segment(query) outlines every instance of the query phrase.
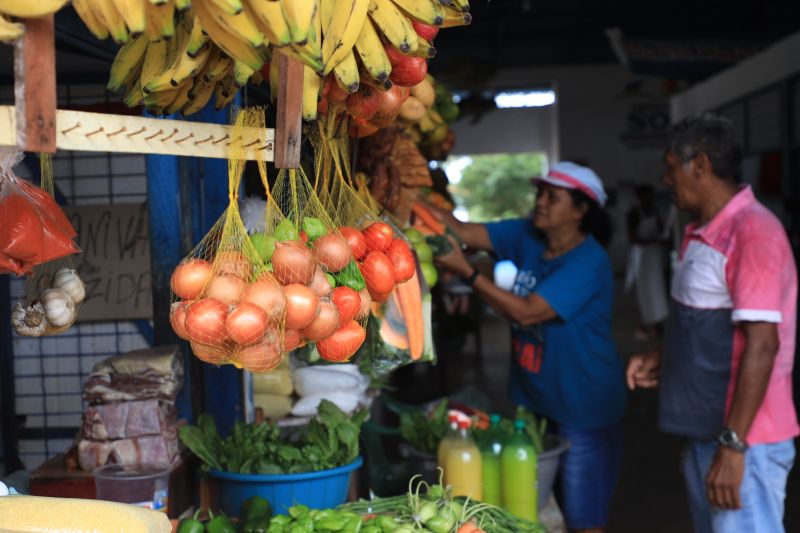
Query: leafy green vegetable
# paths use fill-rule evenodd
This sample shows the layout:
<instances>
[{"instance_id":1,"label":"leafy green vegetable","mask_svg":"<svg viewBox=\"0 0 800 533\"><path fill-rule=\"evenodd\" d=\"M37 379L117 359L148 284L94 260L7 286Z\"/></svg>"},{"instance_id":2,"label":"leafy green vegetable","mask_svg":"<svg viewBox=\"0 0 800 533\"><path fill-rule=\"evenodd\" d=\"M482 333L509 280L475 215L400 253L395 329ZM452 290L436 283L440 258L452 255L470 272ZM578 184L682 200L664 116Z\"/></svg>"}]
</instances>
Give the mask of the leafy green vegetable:
<instances>
[{"instance_id":1,"label":"leafy green vegetable","mask_svg":"<svg viewBox=\"0 0 800 533\"><path fill-rule=\"evenodd\" d=\"M441 400L430 413L416 412L412 414L405 413L400 416L400 432L402 437L412 446L420 451L433 454L437 452L438 444L444 436L448 428L447 415L447 400Z\"/></svg>"},{"instance_id":2,"label":"leafy green vegetable","mask_svg":"<svg viewBox=\"0 0 800 533\"><path fill-rule=\"evenodd\" d=\"M363 290L366 286L364 279L355 261L350 261L344 269L334 274L337 286L346 286L357 291Z\"/></svg>"},{"instance_id":3,"label":"leafy green vegetable","mask_svg":"<svg viewBox=\"0 0 800 533\"><path fill-rule=\"evenodd\" d=\"M230 435L222 441L212 418L205 413L198 418L198 426L183 426L179 432L182 442L203 461L204 467L231 472L254 474L275 474L308 472L338 467L353 462L358 457L360 429L369 412L361 409L350 418L331 401L323 400L319 406L317 418L311 420L306 428L297 434L284 437L278 427L268 422L257 424L236 423Z\"/></svg>"}]
</instances>

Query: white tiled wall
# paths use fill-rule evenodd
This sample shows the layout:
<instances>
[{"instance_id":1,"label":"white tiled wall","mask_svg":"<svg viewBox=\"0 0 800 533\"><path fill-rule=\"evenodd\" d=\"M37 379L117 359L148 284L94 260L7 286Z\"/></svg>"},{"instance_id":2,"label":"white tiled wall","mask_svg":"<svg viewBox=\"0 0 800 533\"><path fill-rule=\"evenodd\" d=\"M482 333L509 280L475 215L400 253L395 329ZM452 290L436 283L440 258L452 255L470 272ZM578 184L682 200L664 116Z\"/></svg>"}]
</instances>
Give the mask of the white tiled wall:
<instances>
[{"instance_id":1,"label":"white tiled wall","mask_svg":"<svg viewBox=\"0 0 800 533\"><path fill-rule=\"evenodd\" d=\"M77 430L85 404L82 399L82 383L96 363L113 355L147 347L147 343L133 322L105 322L101 323L80 323L61 335L37 339L15 336L13 340L15 377L16 413L25 416L25 428L72 428ZM77 205L139 203L146 201L145 156L139 155L62 151L53 156L53 170L57 186L69 204ZM33 469L54 454L67 450L73 444L71 439L20 439L19 454L28 469ZM103 102L106 95L102 85L72 85L58 88L60 105ZM11 280L12 305L22 293L23 280ZM0 87L0 104L13 102L9 87ZM21 177L30 177L31 170L21 165L16 170ZM30 164L39 164L35 157L28 157Z\"/></svg>"}]
</instances>

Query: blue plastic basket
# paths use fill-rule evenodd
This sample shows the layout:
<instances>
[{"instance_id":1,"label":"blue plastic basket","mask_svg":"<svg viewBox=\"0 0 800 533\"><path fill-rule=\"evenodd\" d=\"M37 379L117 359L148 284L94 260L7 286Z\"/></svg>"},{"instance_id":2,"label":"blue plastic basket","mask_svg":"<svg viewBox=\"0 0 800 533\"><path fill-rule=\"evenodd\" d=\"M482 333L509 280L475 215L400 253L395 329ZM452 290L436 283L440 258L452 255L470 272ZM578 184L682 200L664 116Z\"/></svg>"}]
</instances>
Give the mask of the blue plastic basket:
<instances>
[{"instance_id":1,"label":"blue plastic basket","mask_svg":"<svg viewBox=\"0 0 800 533\"><path fill-rule=\"evenodd\" d=\"M364 460L359 456L354 462L337 468L305 473L268 475L232 473L211 469L208 474L216 480L218 507L229 516L238 516L242 503L252 496L258 495L268 500L271 504L275 514L285 514L290 506L301 504L317 510L331 508L344 504L348 495L351 473L362 466Z\"/></svg>"}]
</instances>

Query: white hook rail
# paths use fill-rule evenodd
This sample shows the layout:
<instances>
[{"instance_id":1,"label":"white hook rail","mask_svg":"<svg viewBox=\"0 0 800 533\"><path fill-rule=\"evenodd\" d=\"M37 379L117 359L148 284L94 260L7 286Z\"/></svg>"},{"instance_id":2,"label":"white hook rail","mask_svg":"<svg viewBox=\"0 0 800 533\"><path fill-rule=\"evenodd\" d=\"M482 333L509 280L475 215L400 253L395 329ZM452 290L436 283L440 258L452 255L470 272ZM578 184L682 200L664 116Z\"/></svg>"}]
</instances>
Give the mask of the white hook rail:
<instances>
[{"instance_id":1,"label":"white hook rail","mask_svg":"<svg viewBox=\"0 0 800 533\"><path fill-rule=\"evenodd\" d=\"M227 159L229 152L229 146L235 142L246 151L246 160L274 161L275 130L270 128L248 128L236 139L231 138L232 127L225 125L185 121L67 110L56 110L56 144L58 149L81 151L116 152L171 155ZM0 106L0 146L18 146L15 106Z\"/></svg>"}]
</instances>

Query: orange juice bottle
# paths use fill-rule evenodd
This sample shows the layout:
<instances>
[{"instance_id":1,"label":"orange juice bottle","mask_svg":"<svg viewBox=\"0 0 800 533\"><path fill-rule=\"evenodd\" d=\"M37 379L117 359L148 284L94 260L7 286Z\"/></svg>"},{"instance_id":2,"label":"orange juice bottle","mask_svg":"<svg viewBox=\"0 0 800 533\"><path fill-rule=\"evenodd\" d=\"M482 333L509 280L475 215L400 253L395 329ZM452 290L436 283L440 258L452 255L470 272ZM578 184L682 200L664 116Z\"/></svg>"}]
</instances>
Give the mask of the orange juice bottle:
<instances>
[{"instance_id":1,"label":"orange juice bottle","mask_svg":"<svg viewBox=\"0 0 800 533\"><path fill-rule=\"evenodd\" d=\"M459 421L458 426L459 431L456 439L447 451L445 464L446 482L453 487L453 496L466 496L474 500L482 500L482 468L480 451L469 433L471 423L468 419Z\"/></svg>"},{"instance_id":2,"label":"orange juice bottle","mask_svg":"<svg viewBox=\"0 0 800 533\"><path fill-rule=\"evenodd\" d=\"M452 444L458 436L458 414L454 411L448 411L448 420L449 428L440 442L437 449L437 463L444 473L444 482L446 485L446 460L447 454Z\"/></svg>"}]
</instances>

